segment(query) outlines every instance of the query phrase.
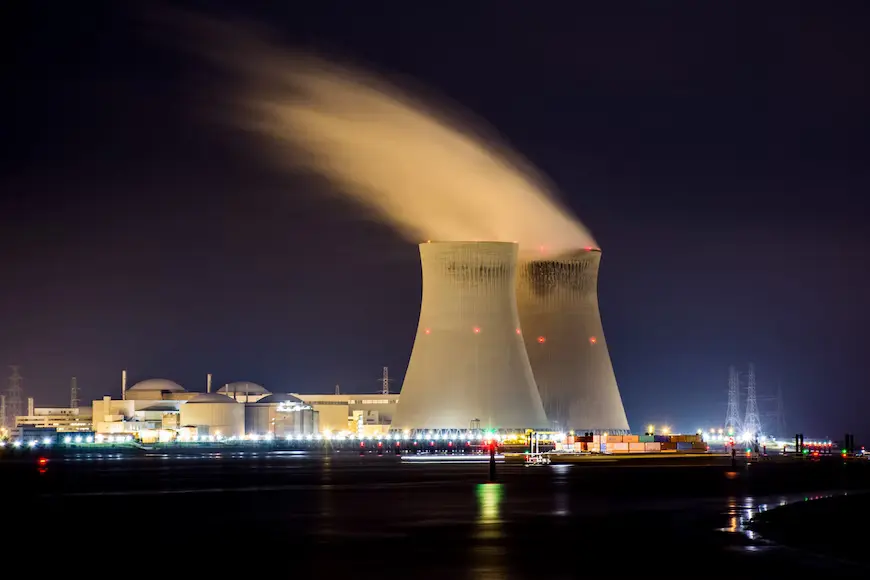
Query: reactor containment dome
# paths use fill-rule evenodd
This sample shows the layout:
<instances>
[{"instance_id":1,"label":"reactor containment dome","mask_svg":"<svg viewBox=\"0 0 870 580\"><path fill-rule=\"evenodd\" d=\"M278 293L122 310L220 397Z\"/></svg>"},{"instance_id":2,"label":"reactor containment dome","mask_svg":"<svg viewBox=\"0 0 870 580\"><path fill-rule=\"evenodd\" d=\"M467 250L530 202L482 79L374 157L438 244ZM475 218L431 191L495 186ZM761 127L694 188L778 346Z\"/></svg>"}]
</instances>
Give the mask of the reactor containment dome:
<instances>
[{"instance_id":1,"label":"reactor containment dome","mask_svg":"<svg viewBox=\"0 0 870 580\"><path fill-rule=\"evenodd\" d=\"M595 247L552 256L524 255L520 257L517 294L518 307L527 351L536 382L548 417L557 429L616 433L627 432L629 428L604 336L599 310L597 287L601 252Z\"/></svg>"},{"instance_id":2,"label":"reactor containment dome","mask_svg":"<svg viewBox=\"0 0 870 580\"><path fill-rule=\"evenodd\" d=\"M139 382L127 389L127 392L132 392L153 391L179 393L185 392L185 389L179 384L167 379L147 379Z\"/></svg>"},{"instance_id":3,"label":"reactor containment dome","mask_svg":"<svg viewBox=\"0 0 870 580\"><path fill-rule=\"evenodd\" d=\"M394 429L509 429L546 428L548 424L525 349L518 316L515 288L518 244L502 242L428 242L420 245L423 289L419 323L411 357L392 424Z\"/></svg>"}]
</instances>

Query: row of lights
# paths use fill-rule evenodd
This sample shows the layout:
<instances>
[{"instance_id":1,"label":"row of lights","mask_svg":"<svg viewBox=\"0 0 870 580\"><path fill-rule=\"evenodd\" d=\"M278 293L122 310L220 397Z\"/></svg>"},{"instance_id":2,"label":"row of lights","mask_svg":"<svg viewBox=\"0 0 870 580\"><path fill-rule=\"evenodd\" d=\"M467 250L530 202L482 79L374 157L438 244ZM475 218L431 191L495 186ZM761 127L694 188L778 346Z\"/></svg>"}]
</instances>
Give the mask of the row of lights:
<instances>
[{"instance_id":1,"label":"row of lights","mask_svg":"<svg viewBox=\"0 0 870 580\"><path fill-rule=\"evenodd\" d=\"M544 344L548 339L544 336L537 337L537 342L540 344ZM474 334L481 334L481 327L475 326L472 330ZM597 337L591 336L588 340L593 345L597 343ZM424 328L424 334L428 335L432 333L430 328ZM520 336L522 333L521 329L517 328L515 333Z\"/></svg>"}]
</instances>

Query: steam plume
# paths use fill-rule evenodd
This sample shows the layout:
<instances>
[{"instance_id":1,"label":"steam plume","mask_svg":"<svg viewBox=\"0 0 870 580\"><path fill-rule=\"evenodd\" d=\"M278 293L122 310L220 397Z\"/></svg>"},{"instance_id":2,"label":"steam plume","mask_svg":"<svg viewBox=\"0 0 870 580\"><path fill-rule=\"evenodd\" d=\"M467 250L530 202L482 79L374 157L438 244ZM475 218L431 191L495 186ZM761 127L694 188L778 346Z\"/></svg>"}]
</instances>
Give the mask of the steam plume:
<instances>
[{"instance_id":1,"label":"steam plume","mask_svg":"<svg viewBox=\"0 0 870 580\"><path fill-rule=\"evenodd\" d=\"M552 252L596 245L584 226L557 203L544 179L509 149L480 136L480 126L459 121L369 72L330 62L316 56L290 52L246 34L211 24L209 45L211 58L242 76L241 106L235 121L267 138L262 140L277 161L289 169L312 171L327 178L345 195L373 210L377 216L411 241L440 240L486 240L519 242L522 249L544 248Z\"/></svg>"}]
</instances>

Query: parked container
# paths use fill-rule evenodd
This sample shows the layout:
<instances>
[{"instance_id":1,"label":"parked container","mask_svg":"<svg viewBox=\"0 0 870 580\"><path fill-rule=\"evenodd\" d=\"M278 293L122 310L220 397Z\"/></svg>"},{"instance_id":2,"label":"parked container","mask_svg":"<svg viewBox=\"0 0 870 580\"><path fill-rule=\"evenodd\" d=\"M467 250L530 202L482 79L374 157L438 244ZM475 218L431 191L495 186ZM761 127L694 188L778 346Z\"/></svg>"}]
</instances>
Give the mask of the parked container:
<instances>
[{"instance_id":1,"label":"parked container","mask_svg":"<svg viewBox=\"0 0 870 580\"><path fill-rule=\"evenodd\" d=\"M654 442L655 440L653 435L640 435L639 438L639 442Z\"/></svg>"},{"instance_id":2,"label":"parked container","mask_svg":"<svg viewBox=\"0 0 870 580\"><path fill-rule=\"evenodd\" d=\"M618 443L623 443L624 441L623 436L608 435L606 439L607 444Z\"/></svg>"},{"instance_id":3,"label":"parked container","mask_svg":"<svg viewBox=\"0 0 870 580\"><path fill-rule=\"evenodd\" d=\"M627 452L629 448L629 444L622 442L612 442L614 443L607 442L607 451L625 451Z\"/></svg>"},{"instance_id":4,"label":"parked container","mask_svg":"<svg viewBox=\"0 0 870 580\"><path fill-rule=\"evenodd\" d=\"M657 442L644 442L645 451L650 452L660 452L662 444Z\"/></svg>"},{"instance_id":5,"label":"parked container","mask_svg":"<svg viewBox=\"0 0 870 580\"><path fill-rule=\"evenodd\" d=\"M645 447L645 443L636 442L628 443L629 451L634 453L637 452L644 452L646 451Z\"/></svg>"}]
</instances>

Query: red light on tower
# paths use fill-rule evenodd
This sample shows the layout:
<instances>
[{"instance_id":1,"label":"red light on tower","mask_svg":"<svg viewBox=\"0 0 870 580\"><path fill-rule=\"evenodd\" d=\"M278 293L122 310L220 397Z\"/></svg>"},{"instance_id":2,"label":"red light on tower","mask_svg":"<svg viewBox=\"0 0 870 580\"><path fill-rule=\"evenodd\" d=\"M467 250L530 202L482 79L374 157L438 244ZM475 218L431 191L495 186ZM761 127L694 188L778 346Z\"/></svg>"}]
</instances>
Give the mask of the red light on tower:
<instances>
[{"instance_id":1,"label":"red light on tower","mask_svg":"<svg viewBox=\"0 0 870 580\"><path fill-rule=\"evenodd\" d=\"M519 328L516 329L516 334L519 335L521 334L521 329Z\"/></svg>"},{"instance_id":2,"label":"red light on tower","mask_svg":"<svg viewBox=\"0 0 870 580\"><path fill-rule=\"evenodd\" d=\"M546 342L546 337L542 336L540 336L537 338L537 342L540 344L542 344Z\"/></svg>"},{"instance_id":3,"label":"red light on tower","mask_svg":"<svg viewBox=\"0 0 870 580\"><path fill-rule=\"evenodd\" d=\"M593 345L597 343L597 338L594 336L593 336L589 338L589 343Z\"/></svg>"},{"instance_id":4,"label":"red light on tower","mask_svg":"<svg viewBox=\"0 0 870 580\"><path fill-rule=\"evenodd\" d=\"M475 334L479 334L481 330L480 327L475 327L474 326L473 331Z\"/></svg>"},{"instance_id":5,"label":"red light on tower","mask_svg":"<svg viewBox=\"0 0 870 580\"><path fill-rule=\"evenodd\" d=\"M426 328L424 331L425 334L428 335L432 332L431 331L429 328Z\"/></svg>"}]
</instances>

